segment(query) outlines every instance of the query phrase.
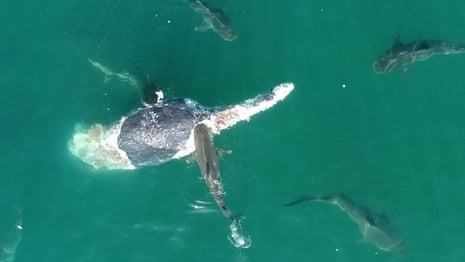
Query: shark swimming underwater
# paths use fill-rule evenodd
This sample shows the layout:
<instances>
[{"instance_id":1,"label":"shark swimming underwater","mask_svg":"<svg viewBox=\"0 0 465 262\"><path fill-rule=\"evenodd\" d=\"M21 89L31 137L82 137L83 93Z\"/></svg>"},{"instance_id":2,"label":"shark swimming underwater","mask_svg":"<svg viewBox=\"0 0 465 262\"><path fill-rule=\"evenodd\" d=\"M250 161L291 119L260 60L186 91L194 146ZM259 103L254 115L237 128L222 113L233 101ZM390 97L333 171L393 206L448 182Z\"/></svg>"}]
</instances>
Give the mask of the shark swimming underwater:
<instances>
[{"instance_id":1,"label":"shark swimming underwater","mask_svg":"<svg viewBox=\"0 0 465 262\"><path fill-rule=\"evenodd\" d=\"M404 44L400 41L398 36L395 36L392 48L391 48L379 55L379 56L373 65L373 70L377 73L388 73L395 69L402 68L406 69L409 65L417 62L426 60L435 55L443 55L465 53L465 45L441 41L435 40L420 40Z\"/></svg>"},{"instance_id":2,"label":"shark swimming underwater","mask_svg":"<svg viewBox=\"0 0 465 262\"><path fill-rule=\"evenodd\" d=\"M0 262L10 262L14 261L15 253L16 253L16 249L20 242L22 237L22 232L23 228L22 223L22 210L14 206L12 206L15 212L14 217L15 217L13 223L8 224L6 228L1 228L3 229L0 233ZM5 215L4 209L2 215Z\"/></svg>"},{"instance_id":3,"label":"shark swimming underwater","mask_svg":"<svg viewBox=\"0 0 465 262\"><path fill-rule=\"evenodd\" d=\"M211 29L219 34L224 40L228 41L232 41L237 38L237 34L235 30L222 10L211 6L204 1L196 0L186 0L189 4L192 9L196 12L203 15L204 23L200 26L195 28L196 31L205 31Z\"/></svg>"},{"instance_id":4,"label":"shark swimming underwater","mask_svg":"<svg viewBox=\"0 0 465 262\"><path fill-rule=\"evenodd\" d=\"M392 227L388 222L387 218L384 215L378 214L367 208L360 206L352 201L342 194L329 194L316 197L303 197L284 206L289 206L308 201L317 201L329 203L338 206L343 211L347 213L350 217L358 226L363 235L363 239L376 245L380 250L387 251L402 252L405 248L404 240L400 235L397 230Z\"/></svg>"}]
</instances>

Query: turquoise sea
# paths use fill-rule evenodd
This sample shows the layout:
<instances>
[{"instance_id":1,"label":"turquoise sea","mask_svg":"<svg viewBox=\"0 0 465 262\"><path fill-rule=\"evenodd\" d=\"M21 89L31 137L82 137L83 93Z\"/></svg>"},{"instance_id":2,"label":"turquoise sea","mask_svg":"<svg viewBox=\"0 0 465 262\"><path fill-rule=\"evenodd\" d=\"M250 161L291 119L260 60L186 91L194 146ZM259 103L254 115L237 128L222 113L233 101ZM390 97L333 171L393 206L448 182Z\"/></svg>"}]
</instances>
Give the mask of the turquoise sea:
<instances>
[{"instance_id":1,"label":"turquoise sea","mask_svg":"<svg viewBox=\"0 0 465 262\"><path fill-rule=\"evenodd\" d=\"M2 0L0 4L0 175L0 234L15 222L15 210L22 210L22 228L14 259L18 262L135 261L465 261L465 55L436 56L407 68L386 74L375 74L372 65L379 54L390 47L396 33L405 42L428 38L465 44L465 3L461 0L435 1L427 0L349 1L204 0L223 9L236 29L239 37L231 42L223 40L214 31L198 32L193 29L202 24L202 17L183 0L98 0L44 0L40 1ZM67 148L75 129L97 123L110 125L140 106L139 91L120 81L103 81L103 75L88 62L89 57L116 71L150 77L164 92L166 97L189 97L206 106L222 106L239 103L284 82L294 82L295 90L282 102L213 138L217 147L232 150L232 154L223 156L220 162L226 201L231 209L244 215L243 228L251 237L252 245L247 249L237 249L228 241L230 223L219 210L201 177L197 164L178 159L159 166L127 171L95 170L72 155ZM311 202L289 207L282 205L303 196L322 195L328 193L343 193L355 202L385 215L405 239L407 247L403 253L385 252L362 240L362 234L350 217L333 205ZM11 240L0 235L0 243L4 247Z\"/></svg>"}]
</instances>

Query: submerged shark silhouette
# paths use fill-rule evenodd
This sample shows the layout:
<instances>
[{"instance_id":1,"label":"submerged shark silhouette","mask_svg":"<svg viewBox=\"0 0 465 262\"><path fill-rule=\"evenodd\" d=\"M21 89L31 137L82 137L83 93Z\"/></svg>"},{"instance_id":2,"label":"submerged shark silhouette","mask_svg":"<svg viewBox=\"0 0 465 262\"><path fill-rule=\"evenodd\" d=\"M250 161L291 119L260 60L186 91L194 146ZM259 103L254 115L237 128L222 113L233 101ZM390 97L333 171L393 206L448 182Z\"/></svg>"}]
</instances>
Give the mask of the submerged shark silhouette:
<instances>
[{"instance_id":1,"label":"submerged shark silhouette","mask_svg":"<svg viewBox=\"0 0 465 262\"><path fill-rule=\"evenodd\" d=\"M0 262L10 262L14 261L16 249L20 242L22 237L22 232L23 228L22 223L22 210L16 206L12 206L15 212L15 221L9 224L5 231L0 232ZM6 213L2 210L3 215Z\"/></svg>"},{"instance_id":2,"label":"submerged shark silhouette","mask_svg":"<svg viewBox=\"0 0 465 262\"><path fill-rule=\"evenodd\" d=\"M358 226L363 235L364 240L372 243L380 249L384 251L392 251L399 252L405 250L405 245L404 240L400 235L397 230L392 227L388 222L387 219L384 215L378 214L367 208L362 207L352 201L342 194L328 194L316 197L303 197L284 206L289 206L308 201L319 201L333 204L338 206L342 210L347 213L350 217Z\"/></svg>"},{"instance_id":3,"label":"submerged shark silhouette","mask_svg":"<svg viewBox=\"0 0 465 262\"><path fill-rule=\"evenodd\" d=\"M411 64L428 59L434 55L440 55L457 54L465 52L465 45L441 41L435 40L420 40L404 44L405 43L400 42L398 34L395 36L392 48L389 49L381 54L373 64L373 68L376 73L387 73L399 68L406 68Z\"/></svg>"},{"instance_id":4,"label":"submerged shark silhouette","mask_svg":"<svg viewBox=\"0 0 465 262\"><path fill-rule=\"evenodd\" d=\"M222 10L211 6L204 1L196 0L187 0L191 8L198 13L203 15L204 23L200 26L195 28L196 31L205 31L211 29L219 34L224 40L231 41L235 40L238 37L235 30Z\"/></svg>"}]
</instances>

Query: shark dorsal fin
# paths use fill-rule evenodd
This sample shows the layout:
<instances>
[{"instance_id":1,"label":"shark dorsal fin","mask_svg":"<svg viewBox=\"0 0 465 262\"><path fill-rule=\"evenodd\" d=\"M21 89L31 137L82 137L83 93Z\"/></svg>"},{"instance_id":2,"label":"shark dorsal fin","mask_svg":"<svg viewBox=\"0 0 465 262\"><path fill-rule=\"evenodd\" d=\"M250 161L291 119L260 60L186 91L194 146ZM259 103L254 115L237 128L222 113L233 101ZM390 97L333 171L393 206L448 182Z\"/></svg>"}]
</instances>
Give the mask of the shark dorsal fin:
<instances>
[{"instance_id":1,"label":"shark dorsal fin","mask_svg":"<svg viewBox=\"0 0 465 262\"><path fill-rule=\"evenodd\" d=\"M368 216L365 216L366 221L372 226L375 226L376 224L376 219L375 219L370 215L366 215Z\"/></svg>"}]
</instances>

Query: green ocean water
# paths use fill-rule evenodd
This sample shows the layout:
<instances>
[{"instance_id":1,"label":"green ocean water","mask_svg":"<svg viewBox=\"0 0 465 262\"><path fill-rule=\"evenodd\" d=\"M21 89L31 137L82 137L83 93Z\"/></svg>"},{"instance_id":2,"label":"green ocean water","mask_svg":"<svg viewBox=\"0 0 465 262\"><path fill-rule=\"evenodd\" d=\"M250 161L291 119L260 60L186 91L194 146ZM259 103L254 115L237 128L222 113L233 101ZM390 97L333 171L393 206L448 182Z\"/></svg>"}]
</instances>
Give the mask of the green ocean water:
<instances>
[{"instance_id":1,"label":"green ocean water","mask_svg":"<svg viewBox=\"0 0 465 262\"><path fill-rule=\"evenodd\" d=\"M403 70L381 75L374 74L372 65L377 56L392 45L393 36L398 33L405 42L421 39L435 39L465 44L464 23L465 3L459 0L439 1L282 1L208 0L224 9L239 35L233 42L225 41L212 31L196 32L194 28L202 23L202 17L181 0L124 1L52 0L37 1L1 0L0 8L0 199L22 210L22 238L16 250L15 261L391 261L465 261L465 117L465 56L436 56ZM147 75L163 89L166 97L189 97L206 106L234 104L264 92L282 82L294 82L295 90L283 102L214 138L217 147L232 150L232 154L222 157L220 162L227 203L231 209L244 215L243 225L253 241L250 249L238 250L228 240L230 222L219 211L202 179L197 164L177 159L159 166L127 171L94 170L69 153L68 142L77 128L95 123L110 125L139 106L140 99L138 91L119 81L103 82L103 75L89 64L89 57L119 72L125 71L141 76ZM334 206L321 203L305 203L291 208L282 205L303 195L316 195L326 193L344 193L354 201L386 215L405 238L407 249L402 255L380 251L372 244L363 242L361 233L347 215ZM0 210L1 222L8 225L13 216L11 207Z\"/></svg>"}]
</instances>

